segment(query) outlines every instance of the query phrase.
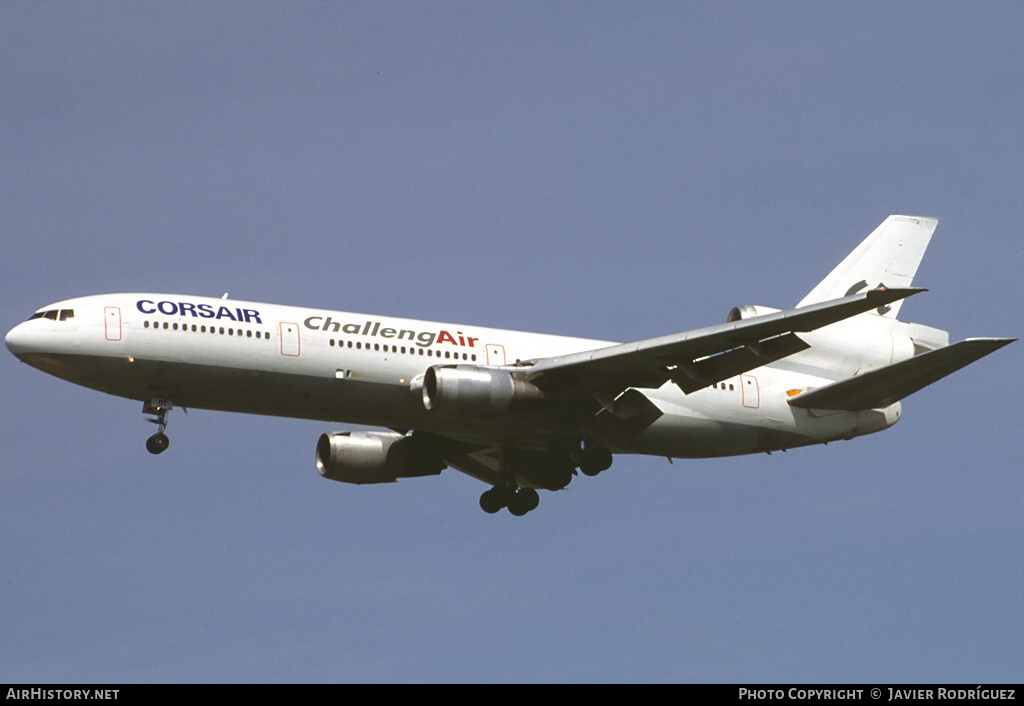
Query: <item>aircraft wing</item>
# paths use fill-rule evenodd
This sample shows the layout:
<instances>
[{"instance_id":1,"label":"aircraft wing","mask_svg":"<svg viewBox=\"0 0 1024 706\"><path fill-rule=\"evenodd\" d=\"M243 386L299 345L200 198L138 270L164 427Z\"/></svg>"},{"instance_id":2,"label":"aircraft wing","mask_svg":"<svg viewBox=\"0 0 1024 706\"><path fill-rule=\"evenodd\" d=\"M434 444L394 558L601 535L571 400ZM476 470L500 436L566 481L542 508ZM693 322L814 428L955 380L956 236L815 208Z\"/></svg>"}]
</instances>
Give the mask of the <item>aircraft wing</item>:
<instances>
[{"instance_id":1,"label":"aircraft wing","mask_svg":"<svg viewBox=\"0 0 1024 706\"><path fill-rule=\"evenodd\" d=\"M806 392L787 400L791 406L802 408L836 410L863 410L888 406L1012 342L1017 339L975 338L932 351Z\"/></svg>"},{"instance_id":2,"label":"aircraft wing","mask_svg":"<svg viewBox=\"0 0 1024 706\"><path fill-rule=\"evenodd\" d=\"M687 394L810 347L795 334L811 331L907 297L925 290L913 288L881 288L807 306L686 332L567 355L529 361L528 378L548 393L569 394L575 392L616 394L629 387L659 387L670 378Z\"/></svg>"}]
</instances>

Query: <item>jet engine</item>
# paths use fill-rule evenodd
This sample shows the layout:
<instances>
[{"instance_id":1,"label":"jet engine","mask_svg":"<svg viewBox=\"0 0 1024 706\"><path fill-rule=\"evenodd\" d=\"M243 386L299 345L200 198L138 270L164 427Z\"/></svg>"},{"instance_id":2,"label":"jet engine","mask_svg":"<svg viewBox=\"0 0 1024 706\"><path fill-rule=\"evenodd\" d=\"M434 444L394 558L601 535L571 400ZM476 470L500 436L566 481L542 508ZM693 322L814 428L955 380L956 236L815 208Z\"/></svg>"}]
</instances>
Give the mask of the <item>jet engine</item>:
<instances>
[{"instance_id":1,"label":"jet engine","mask_svg":"<svg viewBox=\"0 0 1024 706\"><path fill-rule=\"evenodd\" d=\"M919 353L948 345L947 332L916 324L910 324L869 313L865 313L819 329L799 334L800 338L810 344L811 348L798 354L802 364L827 370L838 376L849 376L908 359ZM753 305L734 307L727 317L727 323L778 312L775 308Z\"/></svg>"},{"instance_id":2,"label":"jet engine","mask_svg":"<svg viewBox=\"0 0 1024 706\"><path fill-rule=\"evenodd\" d=\"M425 409L452 416L495 415L503 414L512 408L542 400L543 392L532 383L514 378L510 371L494 368L461 365L452 367L431 367L426 370L422 383L422 398Z\"/></svg>"},{"instance_id":3,"label":"jet engine","mask_svg":"<svg viewBox=\"0 0 1024 706\"><path fill-rule=\"evenodd\" d=\"M727 318L727 323L748 319L755 317L779 312L779 309L757 305L745 305L732 308Z\"/></svg>"},{"instance_id":4,"label":"jet engine","mask_svg":"<svg viewBox=\"0 0 1024 706\"><path fill-rule=\"evenodd\" d=\"M357 484L366 484L394 482L399 478L419 477L439 474L446 467L438 451L423 439L391 432L353 431L321 435L316 447L316 466L320 475L331 480Z\"/></svg>"}]
</instances>

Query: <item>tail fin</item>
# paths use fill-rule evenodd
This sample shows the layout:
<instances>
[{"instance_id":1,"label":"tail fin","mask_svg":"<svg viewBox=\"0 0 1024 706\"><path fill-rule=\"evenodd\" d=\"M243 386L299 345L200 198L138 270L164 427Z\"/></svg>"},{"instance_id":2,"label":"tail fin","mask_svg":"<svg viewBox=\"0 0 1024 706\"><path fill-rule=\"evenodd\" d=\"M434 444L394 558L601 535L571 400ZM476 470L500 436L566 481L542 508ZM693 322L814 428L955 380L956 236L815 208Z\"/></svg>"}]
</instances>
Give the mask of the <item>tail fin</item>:
<instances>
[{"instance_id":1,"label":"tail fin","mask_svg":"<svg viewBox=\"0 0 1024 706\"><path fill-rule=\"evenodd\" d=\"M874 231L798 304L799 307L845 296L882 285L888 288L908 288L911 283L937 224L937 219L895 215L891 215ZM899 300L876 310L879 315L895 319L903 301Z\"/></svg>"}]
</instances>

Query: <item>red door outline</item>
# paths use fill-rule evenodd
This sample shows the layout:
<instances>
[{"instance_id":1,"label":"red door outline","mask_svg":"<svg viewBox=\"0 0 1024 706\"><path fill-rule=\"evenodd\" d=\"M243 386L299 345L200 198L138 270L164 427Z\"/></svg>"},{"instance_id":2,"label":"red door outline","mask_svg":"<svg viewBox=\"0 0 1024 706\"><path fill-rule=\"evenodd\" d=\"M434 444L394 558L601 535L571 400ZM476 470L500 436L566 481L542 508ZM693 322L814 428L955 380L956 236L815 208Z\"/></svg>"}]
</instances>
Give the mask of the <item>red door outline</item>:
<instances>
[{"instance_id":1,"label":"red door outline","mask_svg":"<svg viewBox=\"0 0 1024 706\"><path fill-rule=\"evenodd\" d=\"M506 364L506 355L503 345L497 344L486 344L485 348L487 359L487 364L493 366L502 366Z\"/></svg>"},{"instance_id":2,"label":"red door outline","mask_svg":"<svg viewBox=\"0 0 1024 706\"><path fill-rule=\"evenodd\" d=\"M116 342L122 340L122 334L121 313L119 307L105 307L104 312L105 334L106 340Z\"/></svg>"},{"instance_id":3,"label":"red door outline","mask_svg":"<svg viewBox=\"0 0 1024 706\"><path fill-rule=\"evenodd\" d=\"M299 327L297 323L287 322L280 322L281 354L285 356L296 357L300 356L300 342Z\"/></svg>"},{"instance_id":4,"label":"red door outline","mask_svg":"<svg viewBox=\"0 0 1024 706\"><path fill-rule=\"evenodd\" d=\"M745 407L755 409L759 407L759 386L755 377L750 375L740 375L740 383L742 395L742 405Z\"/></svg>"}]
</instances>

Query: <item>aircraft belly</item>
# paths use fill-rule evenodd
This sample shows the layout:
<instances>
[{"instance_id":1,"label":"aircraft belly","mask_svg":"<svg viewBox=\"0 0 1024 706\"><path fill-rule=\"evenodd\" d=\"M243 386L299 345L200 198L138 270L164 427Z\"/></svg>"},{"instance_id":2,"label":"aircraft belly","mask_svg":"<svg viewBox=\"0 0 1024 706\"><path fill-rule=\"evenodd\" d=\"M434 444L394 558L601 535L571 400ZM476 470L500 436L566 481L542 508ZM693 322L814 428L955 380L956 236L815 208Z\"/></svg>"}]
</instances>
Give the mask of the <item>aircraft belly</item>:
<instances>
[{"instance_id":1,"label":"aircraft belly","mask_svg":"<svg viewBox=\"0 0 1024 706\"><path fill-rule=\"evenodd\" d=\"M433 414L424 409L421 397L410 392L407 386L355 379L342 379L290 372L245 369L204 364L119 358L72 354L39 354L25 357L25 361L34 367L79 385L124 398L143 401L164 397L180 407L287 417L432 432L472 443L500 445L507 444L524 448L547 448L553 435L570 432L574 427L549 414L534 412L470 419Z\"/></svg>"},{"instance_id":2,"label":"aircraft belly","mask_svg":"<svg viewBox=\"0 0 1024 706\"><path fill-rule=\"evenodd\" d=\"M620 445L623 451L680 458L701 458L740 455L808 445L819 441L795 423L791 411L766 399L757 410L744 407L738 394L708 390L685 396L666 386L660 390L645 391L646 395L662 411L662 415L628 442Z\"/></svg>"},{"instance_id":3,"label":"aircraft belly","mask_svg":"<svg viewBox=\"0 0 1024 706\"><path fill-rule=\"evenodd\" d=\"M746 408L727 394L709 390L685 396L666 387L659 390L645 390L645 395L662 413L653 422L627 440L618 439L616 446L624 452L687 458L720 457L774 451L851 438L879 431L894 425L901 415L899 402L885 409L854 411L808 410L793 408L784 402L785 394L777 389L765 388L760 397L761 405L756 409Z\"/></svg>"}]
</instances>

